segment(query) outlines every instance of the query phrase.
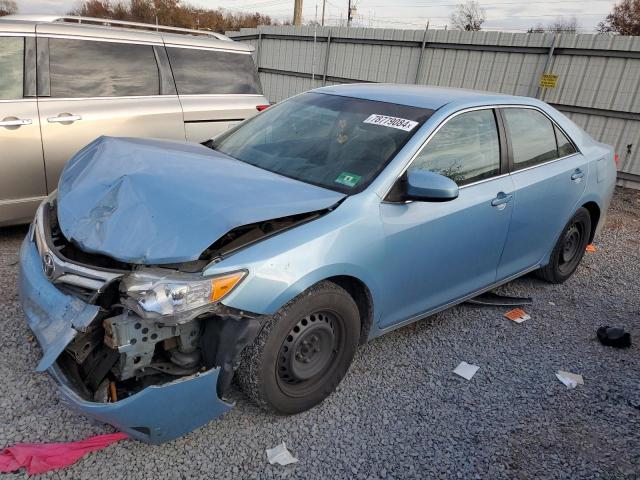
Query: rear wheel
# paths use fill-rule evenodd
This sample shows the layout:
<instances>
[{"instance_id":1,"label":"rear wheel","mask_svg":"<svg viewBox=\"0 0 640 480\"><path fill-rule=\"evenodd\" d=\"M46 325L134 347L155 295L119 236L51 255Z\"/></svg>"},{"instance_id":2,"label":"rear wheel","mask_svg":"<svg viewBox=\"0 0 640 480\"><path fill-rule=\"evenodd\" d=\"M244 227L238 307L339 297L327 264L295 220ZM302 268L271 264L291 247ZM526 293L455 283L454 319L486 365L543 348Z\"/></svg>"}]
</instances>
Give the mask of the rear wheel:
<instances>
[{"instance_id":1,"label":"rear wheel","mask_svg":"<svg viewBox=\"0 0 640 480\"><path fill-rule=\"evenodd\" d=\"M591 220L589 212L584 208L581 207L565 227L556 244L552 252L549 263L538 271L540 277L552 283L562 283L568 279L575 271L583 257L588 243L591 230Z\"/></svg>"},{"instance_id":2,"label":"rear wheel","mask_svg":"<svg viewBox=\"0 0 640 480\"><path fill-rule=\"evenodd\" d=\"M356 350L360 331L360 320L357 306L352 298L345 290L331 282L324 281L304 292L279 310L264 327L253 344L245 349L237 373L238 380L243 391L260 406L274 412L286 414L296 413L309 409L322 401L333 392L348 370Z\"/></svg>"}]
</instances>

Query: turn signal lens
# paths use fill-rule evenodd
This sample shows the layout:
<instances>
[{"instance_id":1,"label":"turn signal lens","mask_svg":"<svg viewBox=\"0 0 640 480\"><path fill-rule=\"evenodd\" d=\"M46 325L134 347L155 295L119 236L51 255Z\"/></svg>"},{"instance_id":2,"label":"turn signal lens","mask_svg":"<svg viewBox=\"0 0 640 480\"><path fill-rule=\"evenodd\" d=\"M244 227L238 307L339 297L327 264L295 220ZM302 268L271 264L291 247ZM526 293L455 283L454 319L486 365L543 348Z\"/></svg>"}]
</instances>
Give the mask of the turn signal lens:
<instances>
[{"instance_id":1,"label":"turn signal lens","mask_svg":"<svg viewBox=\"0 0 640 480\"><path fill-rule=\"evenodd\" d=\"M245 272L240 271L227 275L214 278L211 282L211 294L210 298L211 302L217 302L233 290L233 288L245 277Z\"/></svg>"},{"instance_id":2,"label":"turn signal lens","mask_svg":"<svg viewBox=\"0 0 640 480\"><path fill-rule=\"evenodd\" d=\"M260 112L267 109L270 105L266 104L268 105L258 105L257 104L256 109Z\"/></svg>"}]
</instances>

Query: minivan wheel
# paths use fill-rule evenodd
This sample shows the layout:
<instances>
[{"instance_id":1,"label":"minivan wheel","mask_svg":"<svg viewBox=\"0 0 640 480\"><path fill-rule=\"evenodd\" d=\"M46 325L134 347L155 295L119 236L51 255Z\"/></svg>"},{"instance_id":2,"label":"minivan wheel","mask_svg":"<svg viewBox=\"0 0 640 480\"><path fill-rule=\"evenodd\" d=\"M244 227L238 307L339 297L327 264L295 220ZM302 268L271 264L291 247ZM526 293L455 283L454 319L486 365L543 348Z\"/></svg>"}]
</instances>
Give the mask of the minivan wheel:
<instances>
[{"instance_id":1,"label":"minivan wheel","mask_svg":"<svg viewBox=\"0 0 640 480\"><path fill-rule=\"evenodd\" d=\"M583 257L588 243L591 230L591 221L590 214L585 208L581 207L575 214L565 227L556 244L552 252L549 263L538 271L539 276L549 282L557 284L562 283L568 279L575 271Z\"/></svg>"},{"instance_id":2,"label":"minivan wheel","mask_svg":"<svg viewBox=\"0 0 640 480\"><path fill-rule=\"evenodd\" d=\"M318 404L333 392L348 370L358 345L360 330L359 312L354 300L344 289L329 281L322 281L304 292L281 308L265 325L253 344L243 351L236 375L241 388L252 400L265 409L282 414L292 414L304 411Z\"/></svg>"}]
</instances>

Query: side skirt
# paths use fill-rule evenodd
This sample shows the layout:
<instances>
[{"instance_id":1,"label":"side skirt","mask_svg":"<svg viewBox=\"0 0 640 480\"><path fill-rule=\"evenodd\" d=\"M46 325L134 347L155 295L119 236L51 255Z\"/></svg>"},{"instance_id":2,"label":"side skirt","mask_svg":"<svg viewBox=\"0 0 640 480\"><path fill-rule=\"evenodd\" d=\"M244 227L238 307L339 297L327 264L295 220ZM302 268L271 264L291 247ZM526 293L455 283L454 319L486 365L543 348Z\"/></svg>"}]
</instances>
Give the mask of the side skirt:
<instances>
[{"instance_id":1,"label":"side skirt","mask_svg":"<svg viewBox=\"0 0 640 480\"><path fill-rule=\"evenodd\" d=\"M470 299L514 280L541 267L539 263L535 265L502 280L494 283L484 288L480 289L465 296L448 303L441 306L414 316L392 325L384 328L377 328L373 335L369 338L370 340L379 336L417 321L422 320L430 316L462 303Z\"/></svg>"}]
</instances>

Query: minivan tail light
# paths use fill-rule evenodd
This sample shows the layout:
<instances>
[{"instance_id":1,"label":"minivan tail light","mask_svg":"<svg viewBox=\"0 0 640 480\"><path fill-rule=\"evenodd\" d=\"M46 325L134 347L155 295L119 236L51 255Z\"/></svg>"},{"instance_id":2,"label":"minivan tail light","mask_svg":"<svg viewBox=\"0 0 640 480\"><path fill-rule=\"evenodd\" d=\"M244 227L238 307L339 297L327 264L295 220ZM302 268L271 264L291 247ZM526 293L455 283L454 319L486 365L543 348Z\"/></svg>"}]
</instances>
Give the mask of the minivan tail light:
<instances>
[{"instance_id":1,"label":"minivan tail light","mask_svg":"<svg viewBox=\"0 0 640 480\"><path fill-rule=\"evenodd\" d=\"M257 104L256 109L260 112L267 109L270 105L266 104L268 105L258 105Z\"/></svg>"}]
</instances>

